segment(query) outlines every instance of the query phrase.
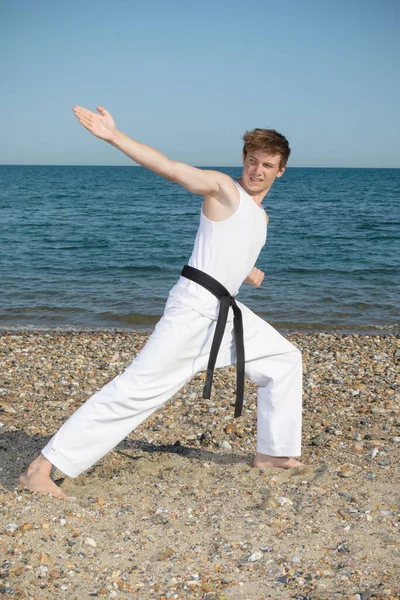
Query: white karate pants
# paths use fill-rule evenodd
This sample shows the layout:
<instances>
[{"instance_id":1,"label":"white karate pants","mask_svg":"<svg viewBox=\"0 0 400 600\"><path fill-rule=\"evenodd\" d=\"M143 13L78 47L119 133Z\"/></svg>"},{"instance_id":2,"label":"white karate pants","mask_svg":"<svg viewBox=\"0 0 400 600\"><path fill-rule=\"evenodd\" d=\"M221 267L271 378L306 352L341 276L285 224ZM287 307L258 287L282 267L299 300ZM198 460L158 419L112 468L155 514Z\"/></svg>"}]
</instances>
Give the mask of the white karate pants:
<instances>
[{"instance_id":1,"label":"white karate pants","mask_svg":"<svg viewBox=\"0 0 400 600\"><path fill-rule=\"evenodd\" d=\"M62 472L71 477L76 477L93 465L148 417L168 400L198 372L206 369L216 321L179 302L177 298L169 298L164 314L144 347L127 369L91 397L67 420L42 451L43 455ZM257 452L273 456L299 456L301 452L302 382L301 353L272 327L238 301L243 317L246 367L246 375L258 385L257 436ZM217 367L227 366L236 362L232 317L227 324L217 361Z\"/></svg>"}]
</instances>

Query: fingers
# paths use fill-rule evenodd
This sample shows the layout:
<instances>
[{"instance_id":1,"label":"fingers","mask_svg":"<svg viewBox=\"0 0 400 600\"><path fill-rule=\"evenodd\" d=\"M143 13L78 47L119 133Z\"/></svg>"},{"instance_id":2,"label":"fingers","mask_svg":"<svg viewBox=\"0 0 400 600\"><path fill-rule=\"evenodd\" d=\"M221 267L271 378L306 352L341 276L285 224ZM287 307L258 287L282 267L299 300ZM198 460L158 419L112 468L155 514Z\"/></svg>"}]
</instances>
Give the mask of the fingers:
<instances>
[{"instance_id":1,"label":"fingers","mask_svg":"<svg viewBox=\"0 0 400 600\"><path fill-rule=\"evenodd\" d=\"M84 117L88 118L90 116L96 116L95 113L89 110L79 106L75 106L74 108L73 106L73 111L78 118Z\"/></svg>"},{"instance_id":2,"label":"fingers","mask_svg":"<svg viewBox=\"0 0 400 600\"><path fill-rule=\"evenodd\" d=\"M86 129L92 133L94 132L95 118L97 115L91 111L88 110L81 107L73 107L73 111L75 115L79 121Z\"/></svg>"},{"instance_id":3,"label":"fingers","mask_svg":"<svg viewBox=\"0 0 400 600\"><path fill-rule=\"evenodd\" d=\"M85 128L89 130L93 129L91 121L87 119L83 118L82 117L79 121Z\"/></svg>"},{"instance_id":4,"label":"fingers","mask_svg":"<svg viewBox=\"0 0 400 600\"><path fill-rule=\"evenodd\" d=\"M106 116L110 114L105 108L101 106L97 106L96 108L99 113L103 116Z\"/></svg>"},{"instance_id":5,"label":"fingers","mask_svg":"<svg viewBox=\"0 0 400 600\"><path fill-rule=\"evenodd\" d=\"M261 276L257 278L255 282L255 287L260 287L262 283L264 278Z\"/></svg>"},{"instance_id":6,"label":"fingers","mask_svg":"<svg viewBox=\"0 0 400 600\"><path fill-rule=\"evenodd\" d=\"M95 113L89 110L78 106L73 107L73 111L75 115L78 119L81 125L87 129L91 133L95 134L96 126L96 122L99 116Z\"/></svg>"},{"instance_id":7,"label":"fingers","mask_svg":"<svg viewBox=\"0 0 400 600\"><path fill-rule=\"evenodd\" d=\"M255 267L254 266L251 272L244 282L255 287L260 287L263 281L265 276L264 272L259 269Z\"/></svg>"},{"instance_id":8,"label":"fingers","mask_svg":"<svg viewBox=\"0 0 400 600\"><path fill-rule=\"evenodd\" d=\"M260 269L255 268L255 272L254 274L255 278L254 285L256 287L260 287L264 279L265 275Z\"/></svg>"}]
</instances>

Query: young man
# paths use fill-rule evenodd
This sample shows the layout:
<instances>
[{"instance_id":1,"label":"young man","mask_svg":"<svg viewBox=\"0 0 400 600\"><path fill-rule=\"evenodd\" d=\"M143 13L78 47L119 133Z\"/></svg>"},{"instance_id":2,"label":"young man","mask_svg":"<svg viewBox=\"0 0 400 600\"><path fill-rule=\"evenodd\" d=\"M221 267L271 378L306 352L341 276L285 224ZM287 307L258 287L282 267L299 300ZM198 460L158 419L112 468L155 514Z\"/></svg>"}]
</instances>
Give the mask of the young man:
<instances>
[{"instance_id":1,"label":"young man","mask_svg":"<svg viewBox=\"0 0 400 600\"><path fill-rule=\"evenodd\" d=\"M94 135L110 143L136 162L193 193L204 196L199 226L192 255L178 282L170 292L164 314L143 349L128 368L93 396L71 416L20 478L20 482L33 490L64 498L64 493L49 477L53 465L70 477L76 477L95 463L171 397L197 372L205 369L208 364L206 385L209 397L214 362L217 368L235 363L242 363L249 378L258 384L257 452L253 462L254 467L272 467L293 468L302 464L293 457L301 454L301 414L302 372L300 352L268 324L234 298L243 282L259 288L264 278L264 273L254 266L260 251L265 243L268 218L261 204L276 178L284 173L290 150L287 140L274 130L256 129L244 135L243 174L236 182L221 172L199 169L170 159L156 150L131 139L118 130L110 113L102 107L97 107L98 114L76 106L74 112L80 123ZM240 414L241 389L238 393L236 414ZM244 331L244 351L240 343L241 323ZM238 389L243 385L238 375ZM234 321L229 306L235 314Z\"/></svg>"}]
</instances>

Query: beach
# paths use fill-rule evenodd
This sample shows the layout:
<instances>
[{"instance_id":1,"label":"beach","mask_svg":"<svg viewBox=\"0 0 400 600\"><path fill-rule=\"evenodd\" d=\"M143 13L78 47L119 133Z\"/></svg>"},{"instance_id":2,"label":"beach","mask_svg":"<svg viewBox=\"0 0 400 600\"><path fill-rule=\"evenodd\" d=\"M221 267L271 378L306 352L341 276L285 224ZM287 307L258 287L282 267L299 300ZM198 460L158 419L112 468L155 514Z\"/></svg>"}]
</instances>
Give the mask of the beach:
<instances>
[{"instance_id":1,"label":"beach","mask_svg":"<svg viewBox=\"0 0 400 600\"><path fill-rule=\"evenodd\" d=\"M282 599L315 600L334 598L357 600L400 598L399 533L399 497L400 400L398 390L399 343L396 335L322 334L291 333L288 337L304 354L303 467L293 470L255 469L250 466L256 443L256 387L246 379L244 412L238 420L233 418L236 373L234 367L217 370L211 400L201 399L204 374L198 374L178 394L88 472L76 479L65 478L59 471L53 475L68 496L66 502L32 493L17 486L17 477L71 413L106 382L124 370L144 344L148 334L129 331L19 331L0 334L0 358L2 378L0 385L0 511L0 591L6 599L108 598L240 600Z\"/></svg>"}]
</instances>

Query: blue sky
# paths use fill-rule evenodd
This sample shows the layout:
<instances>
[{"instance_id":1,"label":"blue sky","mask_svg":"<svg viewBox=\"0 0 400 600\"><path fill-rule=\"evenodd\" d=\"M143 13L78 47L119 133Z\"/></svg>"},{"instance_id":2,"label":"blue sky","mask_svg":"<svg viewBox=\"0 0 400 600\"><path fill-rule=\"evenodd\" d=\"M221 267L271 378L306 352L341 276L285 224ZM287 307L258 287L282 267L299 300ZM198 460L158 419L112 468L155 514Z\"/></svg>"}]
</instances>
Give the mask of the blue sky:
<instances>
[{"instance_id":1,"label":"blue sky","mask_svg":"<svg viewBox=\"0 0 400 600\"><path fill-rule=\"evenodd\" d=\"M252 0L248 2L221 0L183 1L89 0L61 2L46 0L0 0L0 164L131 164L127 158L80 127L70 108L76 103L93 109L100 104L112 112L119 128L127 134L166 153L169 157L198 165L239 166L243 132L254 127L273 127L287 136L292 148L291 166L400 167L400 34L400 3L396 0Z\"/></svg>"}]
</instances>

